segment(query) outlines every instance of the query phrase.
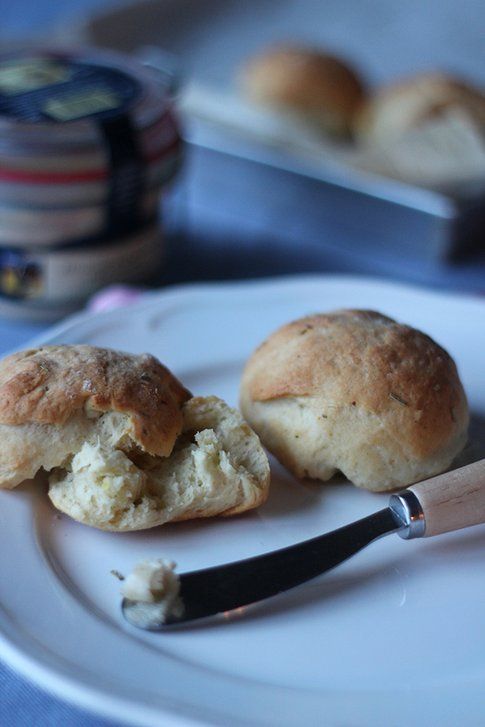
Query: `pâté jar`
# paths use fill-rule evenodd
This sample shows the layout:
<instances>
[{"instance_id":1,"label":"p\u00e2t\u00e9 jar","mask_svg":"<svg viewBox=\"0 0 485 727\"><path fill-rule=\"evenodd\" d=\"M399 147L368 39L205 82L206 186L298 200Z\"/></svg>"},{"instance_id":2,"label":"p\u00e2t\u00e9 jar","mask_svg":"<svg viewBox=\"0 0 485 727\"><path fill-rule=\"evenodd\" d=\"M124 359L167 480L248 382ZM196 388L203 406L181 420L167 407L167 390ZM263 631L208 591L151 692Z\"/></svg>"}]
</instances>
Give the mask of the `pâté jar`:
<instances>
[{"instance_id":1,"label":"p\u00e2t\u00e9 jar","mask_svg":"<svg viewBox=\"0 0 485 727\"><path fill-rule=\"evenodd\" d=\"M0 309L34 318L53 317L81 305L85 298L104 285L117 282L140 282L150 278L160 265L163 249L160 221L160 198L180 166L182 146L174 109L169 76L130 57L93 49L68 50L43 48L17 49L0 54Z\"/></svg>"}]
</instances>

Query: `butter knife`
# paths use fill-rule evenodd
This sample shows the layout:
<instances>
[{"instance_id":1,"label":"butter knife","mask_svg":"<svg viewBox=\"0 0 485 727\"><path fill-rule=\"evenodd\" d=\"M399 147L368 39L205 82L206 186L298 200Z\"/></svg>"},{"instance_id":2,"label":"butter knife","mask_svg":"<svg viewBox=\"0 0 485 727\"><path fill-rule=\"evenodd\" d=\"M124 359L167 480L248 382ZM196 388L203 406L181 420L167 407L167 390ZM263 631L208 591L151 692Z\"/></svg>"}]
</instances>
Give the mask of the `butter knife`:
<instances>
[{"instance_id":1,"label":"butter knife","mask_svg":"<svg viewBox=\"0 0 485 727\"><path fill-rule=\"evenodd\" d=\"M238 609L274 596L310 580L335 567L374 541L393 532L405 539L434 536L485 522L485 459L410 486L397 494L391 494L388 507L355 522L325 534L276 551L239 561L181 574L180 579L180 596L183 607L182 613L165 615L163 620L156 617L156 609L149 604L123 599L122 606L123 615L132 624L147 630L158 631L177 624L182 624Z\"/></svg>"}]
</instances>

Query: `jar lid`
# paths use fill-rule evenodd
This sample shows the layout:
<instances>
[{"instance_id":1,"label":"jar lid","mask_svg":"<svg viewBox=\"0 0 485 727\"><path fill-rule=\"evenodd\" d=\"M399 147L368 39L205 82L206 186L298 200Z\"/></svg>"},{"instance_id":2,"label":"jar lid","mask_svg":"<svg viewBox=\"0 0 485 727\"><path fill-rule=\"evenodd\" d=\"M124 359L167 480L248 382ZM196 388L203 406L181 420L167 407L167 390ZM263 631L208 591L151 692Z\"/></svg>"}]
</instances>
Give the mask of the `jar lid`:
<instances>
[{"instance_id":1,"label":"jar lid","mask_svg":"<svg viewBox=\"0 0 485 727\"><path fill-rule=\"evenodd\" d=\"M0 244L22 249L60 247L93 240L118 239L120 235L134 233L156 218L160 189L176 174L181 158L181 143L171 90L173 80L171 75L123 54L93 49L70 50L40 46L33 49L16 48L0 54L0 214L5 222Z\"/></svg>"},{"instance_id":2,"label":"jar lid","mask_svg":"<svg viewBox=\"0 0 485 727\"><path fill-rule=\"evenodd\" d=\"M13 183L17 186L99 184L112 175L113 165L127 167L139 165L160 169L163 160L178 151L180 143L177 123L174 116L168 78L160 71L117 53L88 49L72 51L41 47L33 49L18 49L0 54L0 183ZM163 185L173 173L176 166L172 163L165 166L155 180Z\"/></svg>"}]
</instances>

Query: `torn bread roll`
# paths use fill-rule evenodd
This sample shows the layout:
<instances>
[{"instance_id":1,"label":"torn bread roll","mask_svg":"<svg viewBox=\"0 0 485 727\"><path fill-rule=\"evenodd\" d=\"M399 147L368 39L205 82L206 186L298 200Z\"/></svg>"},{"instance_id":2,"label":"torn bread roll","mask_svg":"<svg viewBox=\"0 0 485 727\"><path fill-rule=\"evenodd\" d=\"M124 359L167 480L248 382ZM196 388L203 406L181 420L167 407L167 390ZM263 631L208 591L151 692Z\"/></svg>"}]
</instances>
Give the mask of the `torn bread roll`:
<instances>
[{"instance_id":1,"label":"torn bread roll","mask_svg":"<svg viewBox=\"0 0 485 727\"><path fill-rule=\"evenodd\" d=\"M284 113L289 113L298 117L303 121L327 134L337 136L347 136L352 130L355 118L365 98L364 86L356 72L344 61L332 55L320 51L294 46L278 46L252 57L241 70L239 80L242 91L249 100L259 105Z\"/></svg>"},{"instance_id":2,"label":"torn bread roll","mask_svg":"<svg viewBox=\"0 0 485 727\"><path fill-rule=\"evenodd\" d=\"M241 387L241 409L245 418L259 435L264 445L296 476L327 480L340 470L356 486L375 491L389 490L409 484L444 471L465 445L469 418L467 402L453 359L427 335L375 312L358 310L343 310L332 313L310 316L285 325L274 333L253 353L244 370Z\"/></svg>"},{"instance_id":3,"label":"torn bread roll","mask_svg":"<svg viewBox=\"0 0 485 727\"><path fill-rule=\"evenodd\" d=\"M451 114L458 113L464 116L482 133L485 128L485 95L484 91L450 75L437 73L421 73L407 79L393 83L381 89L363 105L356 119L356 133L363 141L380 146L399 141L408 134L426 126L431 122L444 118Z\"/></svg>"},{"instance_id":4,"label":"torn bread roll","mask_svg":"<svg viewBox=\"0 0 485 727\"><path fill-rule=\"evenodd\" d=\"M168 369L150 355L136 356L90 346L48 346L12 355L0 362L0 486L11 488L43 471L49 473L49 496L56 507L80 522L106 530L134 530L147 528L171 521L218 515L232 515L257 506L266 500L269 483L269 464L258 438L237 412L215 397L193 398Z\"/></svg>"}]
</instances>

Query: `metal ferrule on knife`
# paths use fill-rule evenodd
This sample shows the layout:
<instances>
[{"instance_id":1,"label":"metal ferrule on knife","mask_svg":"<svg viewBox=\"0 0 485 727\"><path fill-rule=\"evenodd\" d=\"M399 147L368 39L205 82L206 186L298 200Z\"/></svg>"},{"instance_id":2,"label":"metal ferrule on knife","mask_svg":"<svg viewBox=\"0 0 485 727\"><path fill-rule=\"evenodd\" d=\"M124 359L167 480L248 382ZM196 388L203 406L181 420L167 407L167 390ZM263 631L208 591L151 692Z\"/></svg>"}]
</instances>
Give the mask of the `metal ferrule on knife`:
<instances>
[{"instance_id":1,"label":"metal ferrule on knife","mask_svg":"<svg viewBox=\"0 0 485 727\"><path fill-rule=\"evenodd\" d=\"M402 523L402 528L396 532L404 539L411 539L425 536L426 526L426 522L424 512L416 495L410 490L406 489L390 497L389 506L393 513Z\"/></svg>"}]
</instances>

